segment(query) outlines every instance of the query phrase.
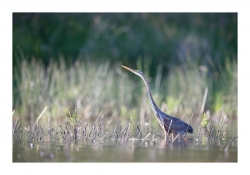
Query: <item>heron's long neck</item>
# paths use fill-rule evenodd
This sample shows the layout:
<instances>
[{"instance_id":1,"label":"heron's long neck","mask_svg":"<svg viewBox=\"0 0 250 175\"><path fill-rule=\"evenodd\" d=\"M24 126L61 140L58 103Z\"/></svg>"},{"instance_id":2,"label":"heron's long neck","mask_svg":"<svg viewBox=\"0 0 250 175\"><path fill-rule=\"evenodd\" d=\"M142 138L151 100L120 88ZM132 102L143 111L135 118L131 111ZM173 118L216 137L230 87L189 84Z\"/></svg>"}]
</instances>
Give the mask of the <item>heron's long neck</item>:
<instances>
[{"instance_id":1,"label":"heron's long neck","mask_svg":"<svg viewBox=\"0 0 250 175\"><path fill-rule=\"evenodd\" d=\"M159 113L159 109L155 103L153 99L151 94L150 89L147 90L148 96L148 98L152 109L154 113L157 117L158 118L160 119Z\"/></svg>"},{"instance_id":2,"label":"heron's long neck","mask_svg":"<svg viewBox=\"0 0 250 175\"><path fill-rule=\"evenodd\" d=\"M158 108L153 99L152 95L150 91L150 88L144 77L142 78L147 88L148 98L152 109L154 113L158 119L163 120L160 118L159 111L161 109Z\"/></svg>"}]
</instances>

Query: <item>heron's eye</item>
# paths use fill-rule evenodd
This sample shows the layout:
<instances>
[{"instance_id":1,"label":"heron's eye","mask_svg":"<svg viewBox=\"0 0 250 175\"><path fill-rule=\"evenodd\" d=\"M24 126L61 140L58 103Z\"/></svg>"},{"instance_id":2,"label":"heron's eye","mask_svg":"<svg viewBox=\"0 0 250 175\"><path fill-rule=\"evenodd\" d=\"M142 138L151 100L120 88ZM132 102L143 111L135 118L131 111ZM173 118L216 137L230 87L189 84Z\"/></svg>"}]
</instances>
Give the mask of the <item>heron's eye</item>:
<instances>
[{"instance_id":1,"label":"heron's eye","mask_svg":"<svg viewBox=\"0 0 250 175\"><path fill-rule=\"evenodd\" d=\"M135 71L140 74L144 74L140 71L139 70Z\"/></svg>"}]
</instances>

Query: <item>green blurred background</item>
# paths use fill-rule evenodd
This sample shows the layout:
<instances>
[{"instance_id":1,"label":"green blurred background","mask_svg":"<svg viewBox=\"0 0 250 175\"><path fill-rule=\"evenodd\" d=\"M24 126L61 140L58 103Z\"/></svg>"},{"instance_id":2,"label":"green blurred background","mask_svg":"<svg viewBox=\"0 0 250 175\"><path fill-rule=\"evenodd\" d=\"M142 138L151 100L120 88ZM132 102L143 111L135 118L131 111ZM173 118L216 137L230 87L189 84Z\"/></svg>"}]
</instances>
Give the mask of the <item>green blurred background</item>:
<instances>
[{"instance_id":1,"label":"green blurred background","mask_svg":"<svg viewBox=\"0 0 250 175\"><path fill-rule=\"evenodd\" d=\"M130 111L134 112L134 119L141 122L152 121L152 125L156 123L147 100L146 91L143 83L139 78L124 70L120 66L121 64L144 72L149 81L154 99L161 109L171 115L187 120L184 116L189 116L193 113L199 117L205 88L209 88L204 111L209 111L215 120L219 120L221 116L226 115L229 120L237 117L237 13L13 13L13 108L16 112L16 115L26 121L34 122L45 106L49 106L45 115L50 118L57 117L64 117L68 110L76 110L86 119L94 119L103 108L106 118L116 118L125 119L130 118Z\"/></svg>"}]
</instances>

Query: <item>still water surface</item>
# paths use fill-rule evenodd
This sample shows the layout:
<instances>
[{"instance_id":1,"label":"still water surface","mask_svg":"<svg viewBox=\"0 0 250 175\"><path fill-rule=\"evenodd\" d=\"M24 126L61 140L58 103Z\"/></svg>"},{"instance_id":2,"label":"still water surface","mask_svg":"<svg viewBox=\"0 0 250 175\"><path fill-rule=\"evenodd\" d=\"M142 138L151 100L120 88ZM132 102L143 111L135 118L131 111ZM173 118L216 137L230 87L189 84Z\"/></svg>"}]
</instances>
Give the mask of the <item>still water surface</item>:
<instances>
[{"instance_id":1,"label":"still water surface","mask_svg":"<svg viewBox=\"0 0 250 175\"><path fill-rule=\"evenodd\" d=\"M99 141L88 143L83 141L77 143L73 142L69 143L51 142L41 142L25 143L13 142L13 162L237 162L238 153L237 148L237 140L233 141L229 138L226 140L211 140L205 142L201 140L198 141L193 138L189 137L185 143L178 143L163 145L161 141L157 142L146 141L130 140L126 143L120 143L117 141L108 140L103 142Z\"/></svg>"}]
</instances>

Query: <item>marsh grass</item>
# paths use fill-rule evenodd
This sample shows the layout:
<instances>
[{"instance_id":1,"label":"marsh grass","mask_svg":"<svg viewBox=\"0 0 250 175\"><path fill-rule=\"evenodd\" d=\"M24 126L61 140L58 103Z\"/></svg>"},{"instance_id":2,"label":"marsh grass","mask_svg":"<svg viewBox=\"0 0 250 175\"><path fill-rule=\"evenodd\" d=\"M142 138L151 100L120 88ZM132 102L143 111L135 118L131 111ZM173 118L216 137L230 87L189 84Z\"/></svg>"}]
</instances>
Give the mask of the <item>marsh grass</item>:
<instances>
[{"instance_id":1,"label":"marsh grass","mask_svg":"<svg viewBox=\"0 0 250 175\"><path fill-rule=\"evenodd\" d=\"M15 111L15 118L19 117L21 124L34 123L44 106L49 106L43 118L52 119L56 122L63 119L64 114L71 110L76 110L81 117L86 121L91 121L103 108L103 115L111 121L120 120L123 126L129 118L129 112L133 111L134 115L133 120L137 122L141 125L146 123L154 128L159 128L158 123L152 114L148 101L145 88L143 82L137 77L127 73L121 69L120 63L112 64L108 61L98 62L93 62L88 58L83 61L78 60L70 66L66 65L62 58L60 62L52 62L46 67L40 62L34 59L29 63L22 61L20 66L20 70L14 70L13 76L17 83L16 89L13 89L13 107ZM223 114L226 114L225 122L237 116L237 62L227 62L226 71L211 70L211 72L204 66L197 63L190 63L180 66L171 67L169 74L167 75L162 72L162 66L159 65L153 77L148 76L151 65L150 58L147 62L138 61L137 66L145 75L151 87L153 97L160 108L165 112L171 115L176 116L188 123L189 118L184 116L190 116L193 112L196 119L202 110L209 110L212 114L211 119L218 122ZM208 93L204 103L204 92L207 87Z\"/></svg>"}]
</instances>

